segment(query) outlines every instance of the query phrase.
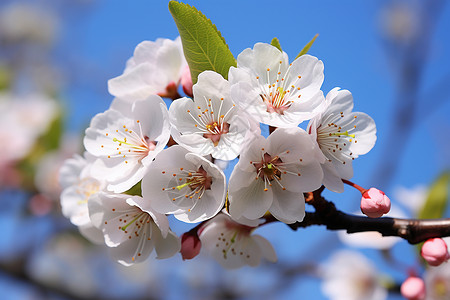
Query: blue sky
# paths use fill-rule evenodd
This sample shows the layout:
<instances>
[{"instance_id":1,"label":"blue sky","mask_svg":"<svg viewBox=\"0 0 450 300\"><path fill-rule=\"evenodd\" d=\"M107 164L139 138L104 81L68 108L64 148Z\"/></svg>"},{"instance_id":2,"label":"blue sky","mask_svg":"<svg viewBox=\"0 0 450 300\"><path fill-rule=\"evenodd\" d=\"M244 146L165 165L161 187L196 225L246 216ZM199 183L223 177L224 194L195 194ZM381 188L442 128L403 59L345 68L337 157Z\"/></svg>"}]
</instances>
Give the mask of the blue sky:
<instances>
[{"instance_id":1,"label":"blue sky","mask_svg":"<svg viewBox=\"0 0 450 300\"><path fill-rule=\"evenodd\" d=\"M354 182L369 186L369 177L374 168L383 160L382 151L385 142L392 132L392 104L395 98L396 77L393 72L396 62L387 48L382 32L381 16L388 1L325 0L321 1L253 1L237 0L222 1L201 0L186 2L196 7L212 20L226 40L232 52L236 57L243 49L251 47L257 42L270 42L273 37L278 37L284 51L293 59L304 45L318 32L318 38L309 53L325 62L325 80L322 88L325 93L337 86L351 91L354 97L356 111L368 113L376 121L378 141L374 149L368 154L360 157L354 164ZM131 56L137 44L144 40L154 40L161 37L174 39L178 33L167 6L169 1L152 0L97 0L84 9L72 13L61 30L60 43L54 54L54 60L76 67L78 76L67 76L62 94L67 107L70 129L80 133L87 126L92 116L107 109L112 99L107 90L107 80L121 74L127 59ZM422 99L411 137L399 162L399 168L391 185L386 192L398 185L409 187L419 184L429 184L444 170L450 167L450 108L449 93L441 88L435 96ZM273 225L259 231L268 239L273 242L281 262L298 261L308 261L312 250L319 252L312 258L325 259L330 254L327 250L338 243L334 233L327 232L322 228L311 228L294 232L281 225ZM450 5L444 5L430 41L430 51L419 88L419 96L424 98L435 84L450 74L450 37L447 31L450 27ZM317 281L308 277L279 297L287 300L295 296L304 299L324 299ZM343 210L349 212L357 210L359 203L358 193L347 188L344 194L326 194ZM380 255L374 251L364 251L375 260L384 271L392 273L401 279L403 274L388 268L387 264L381 264ZM402 256L406 248L405 243L393 253ZM405 257L412 258L414 253L410 250ZM185 264L195 266L196 260Z\"/></svg>"},{"instance_id":2,"label":"blue sky","mask_svg":"<svg viewBox=\"0 0 450 300\"><path fill-rule=\"evenodd\" d=\"M284 50L291 58L295 57L301 48L318 32L319 36L309 53L324 61L325 68L325 80L322 88L325 93L337 86L351 91L354 97L356 111L366 112L374 118L378 129L376 146L370 153L359 158L354 165L355 174L354 181L369 186L368 178L375 166L383 160L382 153L383 143L392 132L392 104L395 98L396 76L394 72L396 62L387 48L382 31L383 26L382 15L388 1L293 1L185 1L195 6L216 24L236 57L245 48L252 47L257 42L270 42L273 37L278 37ZM68 55L73 59L79 56L89 60L94 71L101 75L100 86L96 91L82 90L75 86L69 87L67 96L74 104L74 126L84 127L91 116L107 108L112 99L107 92L106 80L121 74L127 59L131 56L136 45L144 40L154 40L159 37L174 38L179 35L167 7L167 1L136 1L104 0L96 2L86 13L80 15L76 25L66 29L68 33L63 37L68 50ZM410 187L420 184L429 184L444 170L449 168L450 162L448 151L450 132L448 92L441 91L439 99L422 99L419 111L420 117L414 122L413 133L399 162L399 168L390 187L386 192L399 185ZM421 97L437 82L449 74L450 70L450 38L446 31L450 26L450 6L446 5L442 11L431 39L429 54L419 89ZM316 243L323 243L323 238L333 240L336 235L327 232L322 228L310 228L306 231L292 232L283 226L273 226L262 231L269 240L273 241L281 261L302 257L308 257L310 249L317 249ZM295 289L287 291L285 297L302 293L305 299L326 299L320 293L317 281L307 279L300 282ZM327 194L336 202L338 207L349 212L357 210L359 205L358 193L347 188L343 195ZM373 251L365 252L379 262L379 255ZM407 248L404 244L396 253L402 255ZM325 258L330 254L323 250L319 259ZM403 273L394 272L395 276L402 279ZM412 258L415 253L408 252L407 257ZM380 264L388 273L393 271ZM437 102L442 103L435 108Z\"/></svg>"}]
</instances>

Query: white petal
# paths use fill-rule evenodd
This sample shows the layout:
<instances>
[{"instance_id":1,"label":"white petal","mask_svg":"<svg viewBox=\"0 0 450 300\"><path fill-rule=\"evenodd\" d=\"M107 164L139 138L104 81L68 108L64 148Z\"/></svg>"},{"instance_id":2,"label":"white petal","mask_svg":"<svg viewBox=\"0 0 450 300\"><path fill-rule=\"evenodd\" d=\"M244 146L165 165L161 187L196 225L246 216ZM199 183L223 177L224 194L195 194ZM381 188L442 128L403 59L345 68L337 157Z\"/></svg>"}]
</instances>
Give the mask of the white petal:
<instances>
[{"instance_id":1,"label":"white petal","mask_svg":"<svg viewBox=\"0 0 450 300\"><path fill-rule=\"evenodd\" d=\"M338 193L342 193L344 190L344 185L342 181L342 179L337 172L336 169L332 163L328 161L326 161L322 166L323 171L324 175L323 183L326 188L330 190Z\"/></svg>"},{"instance_id":2,"label":"white petal","mask_svg":"<svg viewBox=\"0 0 450 300\"><path fill-rule=\"evenodd\" d=\"M169 230L169 223L167 217L163 214L158 213L153 210L148 200L141 197L136 196L132 196L132 197L127 198L126 202L130 205L139 207L141 210L147 213L151 216L152 222L156 224L161 232L164 238L166 237Z\"/></svg>"},{"instance_id":3,"label":"white petal","mask_svg":"<svg viewBox=\"0 0 450 300\"><path fill-rule=\"evenodd\" d=\"M100 245L104 244L104 236L101 230L100 230L91 224L85 224L87 225L79 226L78 228L81 234L82 235L91 242L95 244Z\"/></svg>"},{"instance_id":4,"label":"white petal","mask_svg":"<svg viewBox=\"0 0 450 300\"><path fill-rule=\"evenodd\" d=\"M340 88L336 87L329 92L326 97L326 101L328 105L327 109L324 113L324 115L331 113L338 113L342 112L345 114L350 114L353 108L353 97L349 90L340 90Z\"/></svg>"},{"instance_id":5,"label":"white petal","mask_svg":"<svg viewBox=\"0 0 450 300\"><path fill-rule=\"evenodd\" d=\"M272 189L268 188L265 192L265 186L262 179L253 180L249 186L234 190L232 179L237 180L249 174L239 171L237 171L230 179L228 196L230 201L230 214L235 218L239 218L243 216L249 219L257 219L263 216L271 206L273 199ZM235 168L234 173L237 169Z\"/></svg>"},{"instance_id":6,"label":"white petal","mask_svg":"<svg viewBox=\"0 0 450 300\"><path fill-rule=\"evenodd\" d=\"M173 256L180 251L181 247L181 242L179 238L171 231L169 231L166 238L163 238L159 232L155 230L154 238L155 248L157 255L157 259L163 259L168 258Z\"/></svg>"},{"instance_id":7,"label":"white petal","mask_svg":"<svg viewBox=\"0 0 450 300\"><path fill-rule=\"evenodd\" d=\"M194 98L196 102L203 101L204 96L208 97L223 98L229 98L230 85L228 81L224 79L221 75L215 72L211 71L205 71L199 74L197 84L193 85L193 90ZM226 112L230 108L224 108Z\"/></svg>"},{"instance_id":8,"label":"white petal","mask_svg":"<svg viewBox=\"0 0 450 300\"><path fill-rule=\"evenodd\" d=\"M110 248L110 253L112 258L123 265L128 266L145 261L153 250L155 245L153 244L155 243L151 238L150 240L146 237L154 236L151 231L155 229L150 226L145 226L144 230L141 238L135 238L126 240L122 243L116 247Z\"/></svg>"},{"instance_id":9,"label":"white petal","mask_svg":"<svg viewBox=\"0 0 450 300\"><path fill-rule=\"evenodd\" d=\"M150 95L163 91L164 85L162 88L156 84L155 74L159 71L154 66L148 63L144 63L137 66L130 71L108 81L108 90L111 95L122 98L127 99L131 102L134 100L139 100L144 99Z\"/></svg>"},{"instance_id":10,"label":"white petal","mask_svg":"<svg viewBox=\"0 0 450 300\"><path fill-rule=\"evenodd\" d=\"M299 94L302 96L300 102L309 99L315 95L320 88L323 82L324 78L323 70L324 70L323 62L312 56L307 54L301 56L292 62L292 64L289 75L291 73L295 80L297 76L301 76L300 80L296 80L295 86L300 88ZM289 76L287 78L287 79L289 83Z\"/></svg>"},{"instance_id":11,"label":"white petal","mask_svg":"<svg viewBox=\"0 0 450 300\"><path fill-rule=\"evenodd\" d=\"M65 217L70 219L71 223L77 226L82 226L90 223L89 213L88 210L87 197L79 192L79 187L75 185L65 189L61 194L61 202L62 212Z\"/></svg>"},{"instance_id":12,"label":"white petal","mask_svg":"<svg viewBox=\"0 0 450 300\"><path fill-rule=\"evenodd\" d=\"M283 190L277 186L272 186L274 194L273 201L272 205L269 210L274 217L283 222L288 224L293 223L297 221L301 222L305 215L305 201L302 193L296 193L285 190Z\"/></svg>"},{"instance_id":13,"label":"white petal","mask_svg":"<svg viewBox=\"0 0 450 300\"><path fill-rule=\"evenodd\" d=\"M277 260L277 256L275 251L273 247L269 241L263 237L255 234L251 236L253 240L257 243L262 252L263 257L269 261L272 262L276 262Z\"/></svg>"},{"instance_id":14,"label":"white petal","mask_svg":"<svg viewBox=\"0 0 450 300\"><path fill-rule=\"evenodd\" d=\"M284 65L288 64L288 58L286 54L280 51L275 47L271 45L263 43L256 43L252 49L246 49L239 54L237 58L237 64L238 68L242 68L250 70L254 70L255 73L262 75L267 74L267 69L277 70L280 65L280 61L284 62L283 66ZM265 78L261 78L262 82L267 82L267 76ZM271 81L273 81L276 77L276 70L273 77ZM282 72L285 70L281 70Z\"/></svg>"},{"instance_id":15,"label":"white petal","mask_svg":"<svg viewBox=\"0 0 450 300\"><path fill-rule=\"evenodd\" d=\"M355 141L351 143L350 150L360 155L366 154L368 152L372 149L376 141L376 128L375 123L371 117L364 113L356 112L351 115L356 117L356 124L354 124L356 127L355 132L354 132L356 136Z\"/></svg>"}]
</instances>

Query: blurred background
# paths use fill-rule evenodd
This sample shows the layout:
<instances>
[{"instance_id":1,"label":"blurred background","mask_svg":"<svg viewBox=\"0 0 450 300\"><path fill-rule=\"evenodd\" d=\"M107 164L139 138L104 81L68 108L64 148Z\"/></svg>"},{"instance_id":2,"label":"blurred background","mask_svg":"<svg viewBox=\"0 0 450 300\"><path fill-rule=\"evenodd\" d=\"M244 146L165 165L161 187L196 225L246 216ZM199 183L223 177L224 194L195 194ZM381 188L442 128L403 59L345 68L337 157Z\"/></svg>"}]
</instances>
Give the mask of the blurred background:
<instances>
[{"instance_id":1,"label":"blurred background","mask_svg":"<svg viewBox=\"0 0 450 300\"><path fill-rule=\"evenodd\" d=\"M345 299L330 291L329 277L352 278L343 254L355 261L375 279L386 293L361 296L353 299L402 299L397 287L412 272L427 278L432 277L419 259L416 248L397 238L383 239L375 235L351 236L316 227L293 231L284 224L272 224L256 230L273 244L279 259L278 263L226 271L204 253L191 261L183 261L179 255L164 261L150 259L145 263L126 268L110 260L105 247L92 245L79 234L77 228L62 216L59 201L58 169L64 160L76 153L83 153L82 138L91 118L109 107L112 99L107 90L107 80L122 74L126 62L140 41L178 37L177 29L167 7L168 1L74 0L0 0L0 299L336 299ZM436 180L450 169L450 49L450 6L445 0L413 1L353 1L349 0L295 1L220 1L186 1L201 11L220 29L234 56L258 42L270 42L275 36L292 59L315 34L320 34L309 53L325 62L324 94L336 86L352 91L356 110L368 113L377 123L377 143L371 152L355 161L353 181L365 187L375 186L385 191L393 203L392 216L413 218L418 216ZM339 209L349 213L359 211L360 193L347 187L343 194L325 193L327 199L333 201ZM180 235L189 228L172 221L173 230ZM372 284L357 283L355 289L370 292ZM444 205L440 215L450 217L449 211ZM445 292L437 299L450 299ZM336 253L340 253L340 263L336 264ZM449 265L442 272L450 273Z\"/></svg>"}]
</instances>

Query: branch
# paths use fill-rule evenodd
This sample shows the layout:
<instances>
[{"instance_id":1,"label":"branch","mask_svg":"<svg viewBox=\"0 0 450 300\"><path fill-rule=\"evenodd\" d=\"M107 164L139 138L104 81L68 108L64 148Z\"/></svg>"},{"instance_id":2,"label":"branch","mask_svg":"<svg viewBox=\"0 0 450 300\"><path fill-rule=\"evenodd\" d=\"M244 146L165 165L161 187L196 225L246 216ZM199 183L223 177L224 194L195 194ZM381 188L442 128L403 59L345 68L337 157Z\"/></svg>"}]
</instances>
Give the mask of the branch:
<instances>
[{"instance_id":1,"label":"branch","mask_svg":"<svg viewBox=\"0 0 450 300\"><path fill-rule=\"evenodd\" d=\"M402 219L386 217L380 218L371 218L347 214L336 209L335 205L331 202L324 199L321 195L322 189L308 194L306 198L307 203L312 205L317 210L313 213L307 211L303 221L288 225L293 229L304 228L314 225L325 225L328 230L345 230L349 233L372 231L376 231L380 233L384 236L397 236L406 240L411 244L416 244L427 240L431 238L450 236L450 219L425 219L421 220L415 219Z\"/></svg>"}]
</instances>

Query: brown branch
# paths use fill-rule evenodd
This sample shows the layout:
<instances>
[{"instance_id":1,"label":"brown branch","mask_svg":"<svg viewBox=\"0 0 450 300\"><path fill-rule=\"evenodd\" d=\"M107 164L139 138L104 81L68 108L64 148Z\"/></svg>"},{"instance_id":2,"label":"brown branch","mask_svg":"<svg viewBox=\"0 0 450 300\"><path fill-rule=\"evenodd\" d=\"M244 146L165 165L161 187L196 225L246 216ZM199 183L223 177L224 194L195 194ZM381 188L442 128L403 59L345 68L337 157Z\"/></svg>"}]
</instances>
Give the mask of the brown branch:
<instances>
[{"instance_id":1,"label":"brown branch","mask_svg":"<svg viewBox=\"0 0 450 300\"><path fill-rule=\"evenodd\" d=\"M293 229L304 228L314 225L325 225L328 230L345 230L349 233L372 231L376 231L380 233L384 236L397 236L406 240L411 244L416 244L425 241L430 238L450 236L450 219L425 219L421 220L415 219L402 219L386 217L380 218L371 218L347 214L338 210L333 203L324 199L321 195L322 188L316 192L310 193L306 196L307 203L311 205L315 208L315 212L307 212L303 221L288 225Z\"/></svg>"}]
</instances>

